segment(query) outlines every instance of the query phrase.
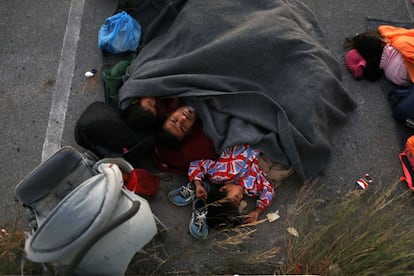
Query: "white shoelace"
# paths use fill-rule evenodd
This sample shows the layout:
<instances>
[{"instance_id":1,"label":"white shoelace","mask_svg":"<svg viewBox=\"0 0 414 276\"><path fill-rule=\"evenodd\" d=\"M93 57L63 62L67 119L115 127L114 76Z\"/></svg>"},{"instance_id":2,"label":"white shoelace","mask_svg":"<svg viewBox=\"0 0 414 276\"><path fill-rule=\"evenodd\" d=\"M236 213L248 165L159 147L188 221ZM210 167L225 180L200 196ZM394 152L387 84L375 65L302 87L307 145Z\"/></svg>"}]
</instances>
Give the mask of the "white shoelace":
<instances>
[{"instance_id":1,"label":"white shoelace","mask_svg":"<svg viewBox=\"0 0 414 276\"><path fill-rule=\"evenodd\" d=\"M191 184L186 185L188 186L182 186L182 188L180 192L180 193L184 198L193 197L194 197L194 193L193 189L189 188L191 187Z\"/></svg>"},{"instance_id":2,"label":"white shoelace","mask_svg":"<svg viewBox=\"0 0 414 276\"><path fill-rule=\"evenodd\" d=\"M199 226L199 230L200 230L202 226L206 223L206 218L207 212L205 211L200 211L202 212L197 211L196 210L195 215L194 223Z\"/></svg>"}]
</instances>

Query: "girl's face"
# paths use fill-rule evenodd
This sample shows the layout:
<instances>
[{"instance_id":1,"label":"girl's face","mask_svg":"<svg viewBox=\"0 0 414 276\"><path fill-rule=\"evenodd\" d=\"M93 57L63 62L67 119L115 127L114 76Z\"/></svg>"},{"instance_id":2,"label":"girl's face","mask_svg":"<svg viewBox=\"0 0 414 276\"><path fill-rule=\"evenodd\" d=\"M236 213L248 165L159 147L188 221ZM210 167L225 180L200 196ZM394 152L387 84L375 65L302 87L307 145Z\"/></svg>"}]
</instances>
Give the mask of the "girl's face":
<instances>
[{"instance_id":1,"label":"girl's face","mask_svg":"<svg viewBox=\"0 0 414 276\"><path fill-rule=\"evenodd\" d=\"M156 108L156 99L152 97L143 97L142 99L141 97L140 103L141 107L145 110L150 112L155 116L157 115Z\"/></svg>"},{"instance_id":2,"label":"girl's face","mask_svg":"<svg viewBox=\"0 0 414 276\"><path fill-rule=\"evenodd\" d=\"M239 185L235 184L225 184L224 186L220 188L221 193L222 192L226 192L227 194L226 199L232 202L237 207L239 206L241 201L243 198L243 187Z\"/></svg>"}]
</instances>

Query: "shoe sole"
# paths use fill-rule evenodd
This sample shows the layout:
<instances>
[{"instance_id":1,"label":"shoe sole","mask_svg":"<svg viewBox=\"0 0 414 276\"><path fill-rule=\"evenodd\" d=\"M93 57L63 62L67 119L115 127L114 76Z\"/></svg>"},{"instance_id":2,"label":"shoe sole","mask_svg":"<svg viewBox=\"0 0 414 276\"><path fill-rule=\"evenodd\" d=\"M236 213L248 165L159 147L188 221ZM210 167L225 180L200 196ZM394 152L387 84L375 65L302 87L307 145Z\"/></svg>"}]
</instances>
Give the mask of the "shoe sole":
<instances>
[{"instance_id":1,"label":"shoe sole","mask_svg":"<svg viewBox=\"0 0 414 276\"><path fill-rule=\"evenodd\" d=\"M205 200L201 199L195 199L197 200L193 201L193 211L191 219L189 225L189 231L192 236L197 239L206 239L208 235L208 226L206 223L205 227L207 227L205 235L201 235L199 236L193 233L191 229L193 228L191 227L194 223L194 213L195 205L200 201L204 201L204 209L206 205L206 204ZM197 231L196 233L198 233Z\"/></svg>"},{"instance_id":2,"label":"shoe sole","mask_svg":"<svg viewBox=\"0 0 414 276\"><path fill-rule=\"evenodd\" d=\"M182 207L185 206L189 205L193 200L192 199L187 202L183 203L180 203L174 200L175 195L176 196L180 196L179 195L174 193L174 194L170 192L169 194L168 192L168 197L171 203L175 204L174 205Z\"/></svg>"},{"instance_id":3,"label":"shoe sole","mask_svg":"<svg viewBox=\"0 0 414 276\"><path fill-rule=\"evenodd\" d=\"M192 227L193 223L193 219L191 219L189 225L189 231L192 236L197 239L202 240L207 238L208 234L208 229L207 231L205 235L206 236L198 236L192 232L191 228L192 229L191 225Z\"/></svg>"}]
</instances>

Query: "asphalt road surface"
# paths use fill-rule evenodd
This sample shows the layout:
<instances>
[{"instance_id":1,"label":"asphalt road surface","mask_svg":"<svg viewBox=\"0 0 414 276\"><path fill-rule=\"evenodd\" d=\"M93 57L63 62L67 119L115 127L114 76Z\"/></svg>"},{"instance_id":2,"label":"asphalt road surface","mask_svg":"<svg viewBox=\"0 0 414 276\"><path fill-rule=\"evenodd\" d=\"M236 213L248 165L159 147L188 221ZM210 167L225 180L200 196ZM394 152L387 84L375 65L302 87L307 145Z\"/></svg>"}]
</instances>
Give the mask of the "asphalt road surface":
<instances>
[{"instance_id":1,"label":"asphalt road surface","mask_svg":"<svg viewBox=\"0 0 414 276\"><path fill-rule=\"evenodd\" d=\"M2 0L0 7L0 32L1 36L0 59L0 118L1 124L0 155L2 174L0 180L0 227L16 222L25 226L24 213L20 205L14 203L13 191L16 184L62 145L70 145L78 148L73 137L74 124L87 105L94 101L104 101L103 83L99 72L94 78L85 78L85 72L92 69L100 69L102 56L97 46L97 33L104 20L112 14L117 4L115 0L62 0L58 1L46 0ZM402 145L399 127L392 117L386 98L378 82L356 81L343 67L343 83L359 106L340 132L334 135L332 160L320 180L327 196L337 196L353 188L355 180L362 174L368 173L373 177L375 185L386 185L398 179L402 172L397 157ZM345 36L364 31L367 16L396 21L414 21L414 7L409 0L304 0L315 13L325 33L325 40L330 50L342 61L345 54L342 45ZM156 198L150 200L154 213L172 229L164 241L164 249L171 254L194 242L187 232L190 209L183 211L171 206L166 197L167 190L181 184L184 179L168 176L163 179L163 184ZM280 209L283 217L288 206L293 203L301 183L294 177L282 186L275 200L275 210ZM258 229L258 235L272 235L269 239L270 244L280 242L276 235L285 228L276 223L269 228L263 227ZM193 269L192 265L181 260L182 269ZM158 272L173 271L171 267L166 266ZM196 272L207 271L200 268Z\"/></svg>"}]
</instances>

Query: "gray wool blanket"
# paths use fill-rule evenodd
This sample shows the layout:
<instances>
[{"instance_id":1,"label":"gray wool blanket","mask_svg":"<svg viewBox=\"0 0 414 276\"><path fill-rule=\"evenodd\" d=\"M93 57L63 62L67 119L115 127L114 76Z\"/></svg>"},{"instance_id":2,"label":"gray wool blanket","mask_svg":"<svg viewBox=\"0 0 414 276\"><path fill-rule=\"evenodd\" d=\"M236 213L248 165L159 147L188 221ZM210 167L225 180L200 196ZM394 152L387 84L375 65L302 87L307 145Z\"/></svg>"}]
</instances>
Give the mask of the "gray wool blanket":
<instances>
[{"instance_id":1,"label":"gray wool blanket","mask_svg":"<svg viewBox=\"0 0 414 276\"><path fill-rule=\"evenodd\" d=\"M196 108L203 123L205 133L212 139L218 152L232 145L247 143L260 150L274 161L293 166L299 176L306 181L319 175L329 162L331 151L331 134L338 129L355 107L354 102L342 85L340 64L324 44L322 32L312 12L300 1L286 0L188 0L165 31L144 44L129 69L124 83L119 92L119 104L122 110L129 105L132 98L145 96L166 97L180 97Z\"/></svg>"}]
</instances>

